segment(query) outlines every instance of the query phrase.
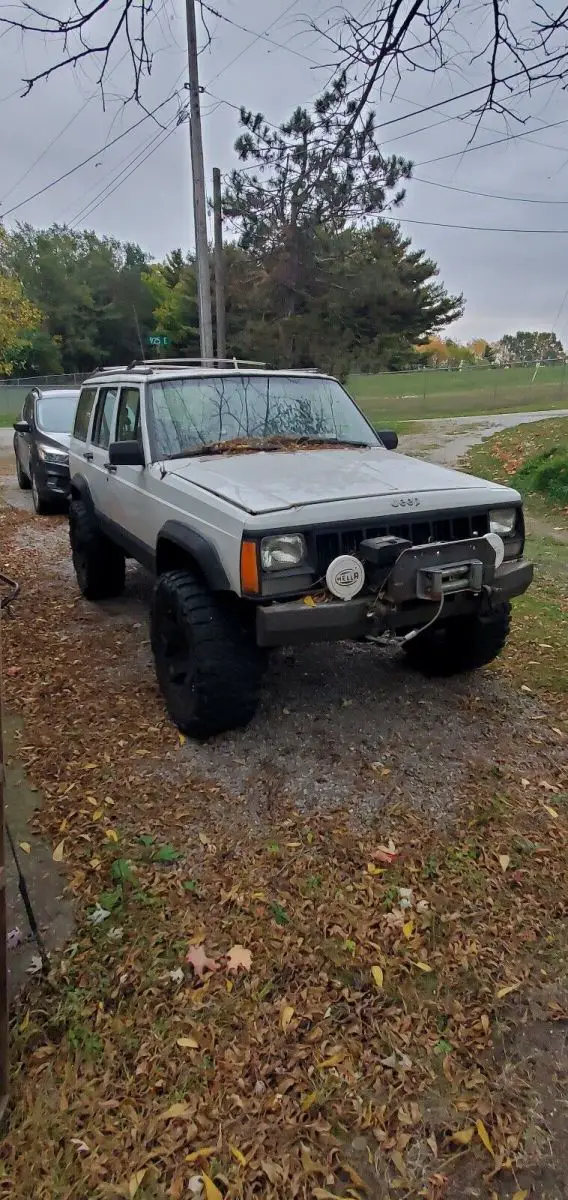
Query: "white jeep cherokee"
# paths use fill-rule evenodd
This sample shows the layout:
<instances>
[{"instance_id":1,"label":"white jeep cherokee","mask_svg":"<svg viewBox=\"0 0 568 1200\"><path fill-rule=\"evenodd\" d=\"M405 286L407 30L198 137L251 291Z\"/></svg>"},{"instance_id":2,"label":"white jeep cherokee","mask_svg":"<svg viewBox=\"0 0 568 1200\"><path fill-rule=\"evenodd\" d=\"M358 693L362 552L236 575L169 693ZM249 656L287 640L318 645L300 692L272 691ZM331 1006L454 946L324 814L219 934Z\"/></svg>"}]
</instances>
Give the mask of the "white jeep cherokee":
<instances>
[{"instance_id":1,"label":"white jeep cherokee","mask_svg":"<svg viewBox=\"0 0 568 1200\"><path fill-rule=\"evenodd\" d=\"M151 640L158 679L170 716L182 731L200 738L249 722L257 707L267 647L326 640L400 641L414 665L430 674L445 675L487 665L503 648L509 631L511 598L525 592L532 580L533 565L523 560L524 526L521 499L515 490L395 453L397 435L375 431L340 384L327 375L304 371L271 371L256 363L190 364L189 360L160 360L99 372L82 386L70 448L70 538L76 575L83 595L92 601L119 595L125 583L125 557L133 557L157 575L151 614Z\"/></svg>"}]
</instances>

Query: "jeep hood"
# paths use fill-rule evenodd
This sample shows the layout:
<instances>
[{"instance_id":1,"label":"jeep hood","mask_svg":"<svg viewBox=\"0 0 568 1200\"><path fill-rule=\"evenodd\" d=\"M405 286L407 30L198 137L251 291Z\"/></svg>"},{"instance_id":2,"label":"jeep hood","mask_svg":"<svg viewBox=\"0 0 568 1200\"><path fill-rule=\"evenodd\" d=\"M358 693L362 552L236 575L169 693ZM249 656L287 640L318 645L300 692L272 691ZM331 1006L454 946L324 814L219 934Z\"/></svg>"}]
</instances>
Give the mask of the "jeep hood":
<instances>
[{"instance_id":1,"label":"jeep hood","mask_svg":"<svg viewBox=\"0 0 568 1200\"><path fill-rule=\"evenodd\" d=\"M509 489L462 473L377 447L358 449L324 449L289 452L262 452L175 460L168 465L169 472L203 488L251 514L262 514L326 502L376 498L402 492L417 495L430 492L469 491L502 492L500 499L514 499L517 494ZM472 502L479 503L479 494Z\"/></svg>"}]
</instances>

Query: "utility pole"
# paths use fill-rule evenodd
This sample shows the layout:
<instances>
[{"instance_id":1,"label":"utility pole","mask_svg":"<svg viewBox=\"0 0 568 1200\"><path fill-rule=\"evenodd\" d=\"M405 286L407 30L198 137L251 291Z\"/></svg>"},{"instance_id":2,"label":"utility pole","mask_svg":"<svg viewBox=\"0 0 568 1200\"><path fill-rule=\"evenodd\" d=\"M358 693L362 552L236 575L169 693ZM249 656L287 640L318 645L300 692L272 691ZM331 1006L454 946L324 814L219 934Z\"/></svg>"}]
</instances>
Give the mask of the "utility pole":
<instances>
[{"instance_id":1,"label":"utility pole","mask_svg":"<svg viewBox=\"0 0 568 1200\"><path fill-rule=\"evenodd\" d=\"M223 360L226 356L226 321L225 298L225 268L223 246L222 208L221 195L221 174L219 168L213 168L214 237L215 251L215 292L216 314L217 358Z\"/></svg>"},{"instance_id":2,"label":"utility pole","mask_svg":"<svg viewBox=\"0 0 568 1200\"><path fill-rule=\"evenodd\" d=\"M204 164L201 125L195 8L195 0L186 0L190 111L190 137L197 268L201 358L209 361L213 360L213 345L210 280Z\"/></svg>"}]
</instances>

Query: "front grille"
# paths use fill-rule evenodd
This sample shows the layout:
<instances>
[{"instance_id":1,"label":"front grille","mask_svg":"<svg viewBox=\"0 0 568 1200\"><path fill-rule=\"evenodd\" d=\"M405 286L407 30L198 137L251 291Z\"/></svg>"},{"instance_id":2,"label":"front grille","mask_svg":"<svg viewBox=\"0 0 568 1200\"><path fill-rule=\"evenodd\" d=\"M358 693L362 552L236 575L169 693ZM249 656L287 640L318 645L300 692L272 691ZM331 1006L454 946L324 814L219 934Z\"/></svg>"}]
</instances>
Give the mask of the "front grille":
<instances>
[{"instance_id":1,"label":"front grille","mask_svg":"<svg viewBox=\"0 0 568 1200\"><path fill-rule=\"evenodd\" d=\"M357 552L360 542L366 538L392 535L410 540L413 545L421 545L429 542L462 540L474 536L481 536L489 532L489 517L487 512L462 514L451 517L435 517L431 519L404 521L399 518L384 524L359 527L348 526L324 531L314 531L314 563L318 576L324 576L331 561L340 554Z\"/></svg>"}]
</instances>

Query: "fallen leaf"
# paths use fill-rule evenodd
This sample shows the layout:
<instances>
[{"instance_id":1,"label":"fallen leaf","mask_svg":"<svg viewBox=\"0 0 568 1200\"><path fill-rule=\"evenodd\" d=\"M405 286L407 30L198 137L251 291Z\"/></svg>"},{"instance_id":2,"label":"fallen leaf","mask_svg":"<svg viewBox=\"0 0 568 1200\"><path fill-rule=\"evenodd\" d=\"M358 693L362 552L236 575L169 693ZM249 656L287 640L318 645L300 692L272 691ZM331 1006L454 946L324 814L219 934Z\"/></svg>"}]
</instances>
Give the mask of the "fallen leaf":
<instances>
[{"instance_id":1,"label":"fallen leaf","mask_svg":"<svg viewBox=\"0 0 568 1200\"><path fill-rule=\"evenodd\" d=\"M229 1143L229 1149L233 1157L237 1163L242 1166L246 1166L247 1161L246 1156L235 1146Z\"/></svg>"},{"instance_id":2,"label":"fallen leaf","mask_svg":"<svg viewBox=\"0 0 568 1200\"><path fill-rule=\"evenodd\" d=\"M101 807L93 812L92 816L91 821L96 822L100 820L104 814L104 811Z\"/></svg>"},{"instance_id":3,"label":"fallen leaf","mask_svg":"<svg viewBox=\"0 0 568 1200\"><path fill-rule=\"evenodd\" d=\"M375 876L381 876L384 872L384 868L378 867L373 864L370 861L367 865L367 871L370 875Z\"/></svg>"},{"instance_id":4,"label":"fallen leaf","mask_svg":"<svg viewBox=\"0 0 568 1200\"><path fill-rule=\"evenodd\" d=\"M414 964L418 969L425 973L430 973L434 970L430 965L422 961L416 961Z\"/></svg>"},{"instance_id":5,"label":"fallen leaf","mask_svg":"<svg viewBox=\"0 0 568 1200\"><path fill-rule=\"evenodd\" d=\"M132 1175L129 1182L129 1200L133 1200L136 1195L143 1180L147 1172L147 1168L143 1168Z\"/></svg>"},{"instance_id":6,"label":"fallen leaf","mask_svg":"<svg viewBox=\"0 0 568 1200\"><path fill-rule=\"evenodd\" d=\"M412 935L414 928L414 924L413 920L410 920L403 925L403 933L404 937L408 940Z\"/></svg>"},{"instance_id":7,"label":"fallen leaf","mask_svg":"<svg viewBox=\"0 0 568 1200\"><path fill-rule=\"evenodd\" d=\"M192 1152L184 1158L187 1163L192 1163L202 1158L209 1158L217 1152L217 1146L203 1146Z\"/></svg>"},{"instance_id":8,"label":"fallen leaf","mask_svg":"<svg viewBox=\"0 0 568 1200\"><path fill-rule=\"evenodd\" d=\"M205 1188L206 1200L223 1200L222 1194L213 1181L205 1172L202 1172L202 1178Z\"/></svg>"},{"instance_id":9,"label":"fallen leaf","mask_svg":"<svg viewBox=\"0 0 568 1200\"><path fill-rule=\"evenodd\" d=\"M186 741L186 737L181 731L178 735L179 743L180 747L184 745Z\"/></svg>"},{"instance_id":10,"label":"fallen leaf","mask_svg":"<svg viewBox=\"0 0 568 1200\"><path fill-rule=\"evenodd\" d=\"M65 839L63 839L55 848L53 852L53 861L58 862L62 862L64 859L64 853Z\"/></svg>"},{"instance_id":11,"label":"fallen leaf","mask_svg":"<svg viewBox=\"0 0 568 1200\"><path fill-rule=\"evenodd\" d=\"M190 1106L182 1102L178 1102L170 1106L161 1116L163 1120L168 1120L182 1118L188 1116L191 1111Z\"/></svg>"},{"instance_id":12,"label":"fallen leaf","mask_svg":"<svg viewBox=\"0 0 568 1200\"><path fill-rule=\"evenodd\" d=\"M512 1200L526 1200L529 1195L529 1191L527 1189L523 1189L515 1192L512 1197Z\"/></svg>"},{"instance_id":13,"label":"fallen leaf","mask_svg":"<svg viewBox=\"0 0 568 1200\"><path fill-rule=\"evenodd\" d=\"M285 1032L289 1025L294 1014L294 1008L288 1004L283 1004L280 1010L280 1028Z\"/></svg>"},{"instance_id":14,"label":"fallen leaf","mask_svg":"<svg viewBox=\"0 0 568 1200\"><path fill-rule=\"evenodd\" d=\"M236 971L240 968L247 972L251 969L252 958L251 951L239 944L235 944L228 952L227 957L228 962L227 967L227 971Z\"/></svg>"},{"instance_id":15,"label":"fallen leaf","mask_svg":"<svg viewBox=\"0 0 568 1200\"><path fill-rule=\"evenodd\" d=\"M495 1157L494 1151L486 1128L482 1120L478 1119L476 1123L476 1127L477 1133L482 1143L488 1152L493 1157Z\"/></svg>"},{"instance_id":16,"label":"fallen leaf","mask_svg":"<svg viewBox=\"0 0 568 1200\"><path fill-rule=\"evenodd\" d=\"M520 988L521 984L516 982L515 984L503 986L497 990L496 995L497 999L501 999L510 993Z\"/></svg>"},{"instance_id":17,"label":"fallen leaf","mask_svg":"<svg viewBox=\"0 0 568 1200\"><path fill-rule=\"evenodd\" d=\"M303 598L303 603L308 606L311 607L315 607L315 603L314 599L310 596L308 595Z\"/></svg>"},{"instance_id":18,"label":"fallen leaf","mask_svg":"<svg viewBox=\"0 0 568 1200\"><path fill-rule=\"evenodd\" d=\"M406 1177L407 1173L406 1165L401 1153L397 1150L393 1150L391 1154L391 1159L394 1165L401 1176Z\"/></svg>"},{"instance_id":19,"label":"fallen leaf","mask_svg":"<svg viewBox=\"0 0 568 1200\"><path fill-rule=\"evenodd\" d=\"M342 1062L345 1057L345 1051L341 1050L319 1063L318 1065L320 1069L332 1068Z\"/></svg>"},{"instance_id":20,"label":"fallen leaf","mask_svg":"<svg viewBox=\"0 0 568 1200\"><path fill-rule=\"evenodd\" d=\"M302 1111L307 1112L309 1109L317 1101L318 1093L314 1091L306 1095L303 1099L301 1103Z\"/></svg>"},{"instance_id":21,"label":"fallen leaf","mask_svg":"<svg viewBox=\"0 0 568 1200\"><path fill-rule=\"evenodd\" d=\"M202 978L206 970L213 972L219 969L219 964L214 960L208 957L203 944L191 946L186 956L186 962L193 966L196 975L200 978Z\"/></svg>"},{"instance_id":22,"label":"fallen leaf","mask_svg":"<svg viewBox=\"0 0 568 1200\"><path fill-rule=\"evenodd\" d=\"M510 855L499 855L499 861L502 871L506 872L510 864Z\"/></svg>"},{"instance_id":23,"label":"fallen leaf","mask_svg":"<svg viewBox=\"0 0 568 1200\"><path fill-rule=\"evenodd\" d=\"M470 1127L455 1132L451 1136L451 1140L461 1145L469 1145L476 1131L475 1127Z\"/></svg>"},{"instance_id":24,"label":"fallen leaf","mask_svg":"<svg viewBox=\"0 0 568 1200\"><path fill-rule=\"evenodd\" d=\"M195 1049L199 1049L198 1043L193 1037L187 1036L185 1037L181 1037L176 1040L176 1044L182 1048Z\"/></svg>"},{"instance_id":25,"label":"fallen leaf","mask_svg":"<svg viewBox=\"0 0 568 1200\"><path fill-rule=\"evenodd\" d=\"M384 980L384 974L383 970L380 965L375 965L371 967L371 973L375 986L378 990L382 989Z\"/></svg>"},{"instance_id":26,"label":"fallen leaf","mask_svg":"<svg viewBox=\"0 0 568 1200\"><path fill-rule=\"evenodd\" d=\"M30 854L31 850L31 846L29 842L24 841L19 843L19 847L25 854Z\"/></svg>"},{"instance_id":27,"label":"fallen leaf","mask_svg":"<svg viewBox=\"0 0 568 1200\"><path fill-rule=\"evenodd\" d=\"M109 829L105 831L105 836L108 840L118 844L119 838L117 832L113 829Z\"/></svg>"},{"instance_id":28,"label":"fallen leaf","mask_svg":"<svg viewBox=\"0 0 568 1200\"><path fill-rule=\"evenodd\" d=\"M547 804L543 804L542 806L545 810L552 818L557 819L559 815L557 811Z\"/></svg>"}]
</instances>

